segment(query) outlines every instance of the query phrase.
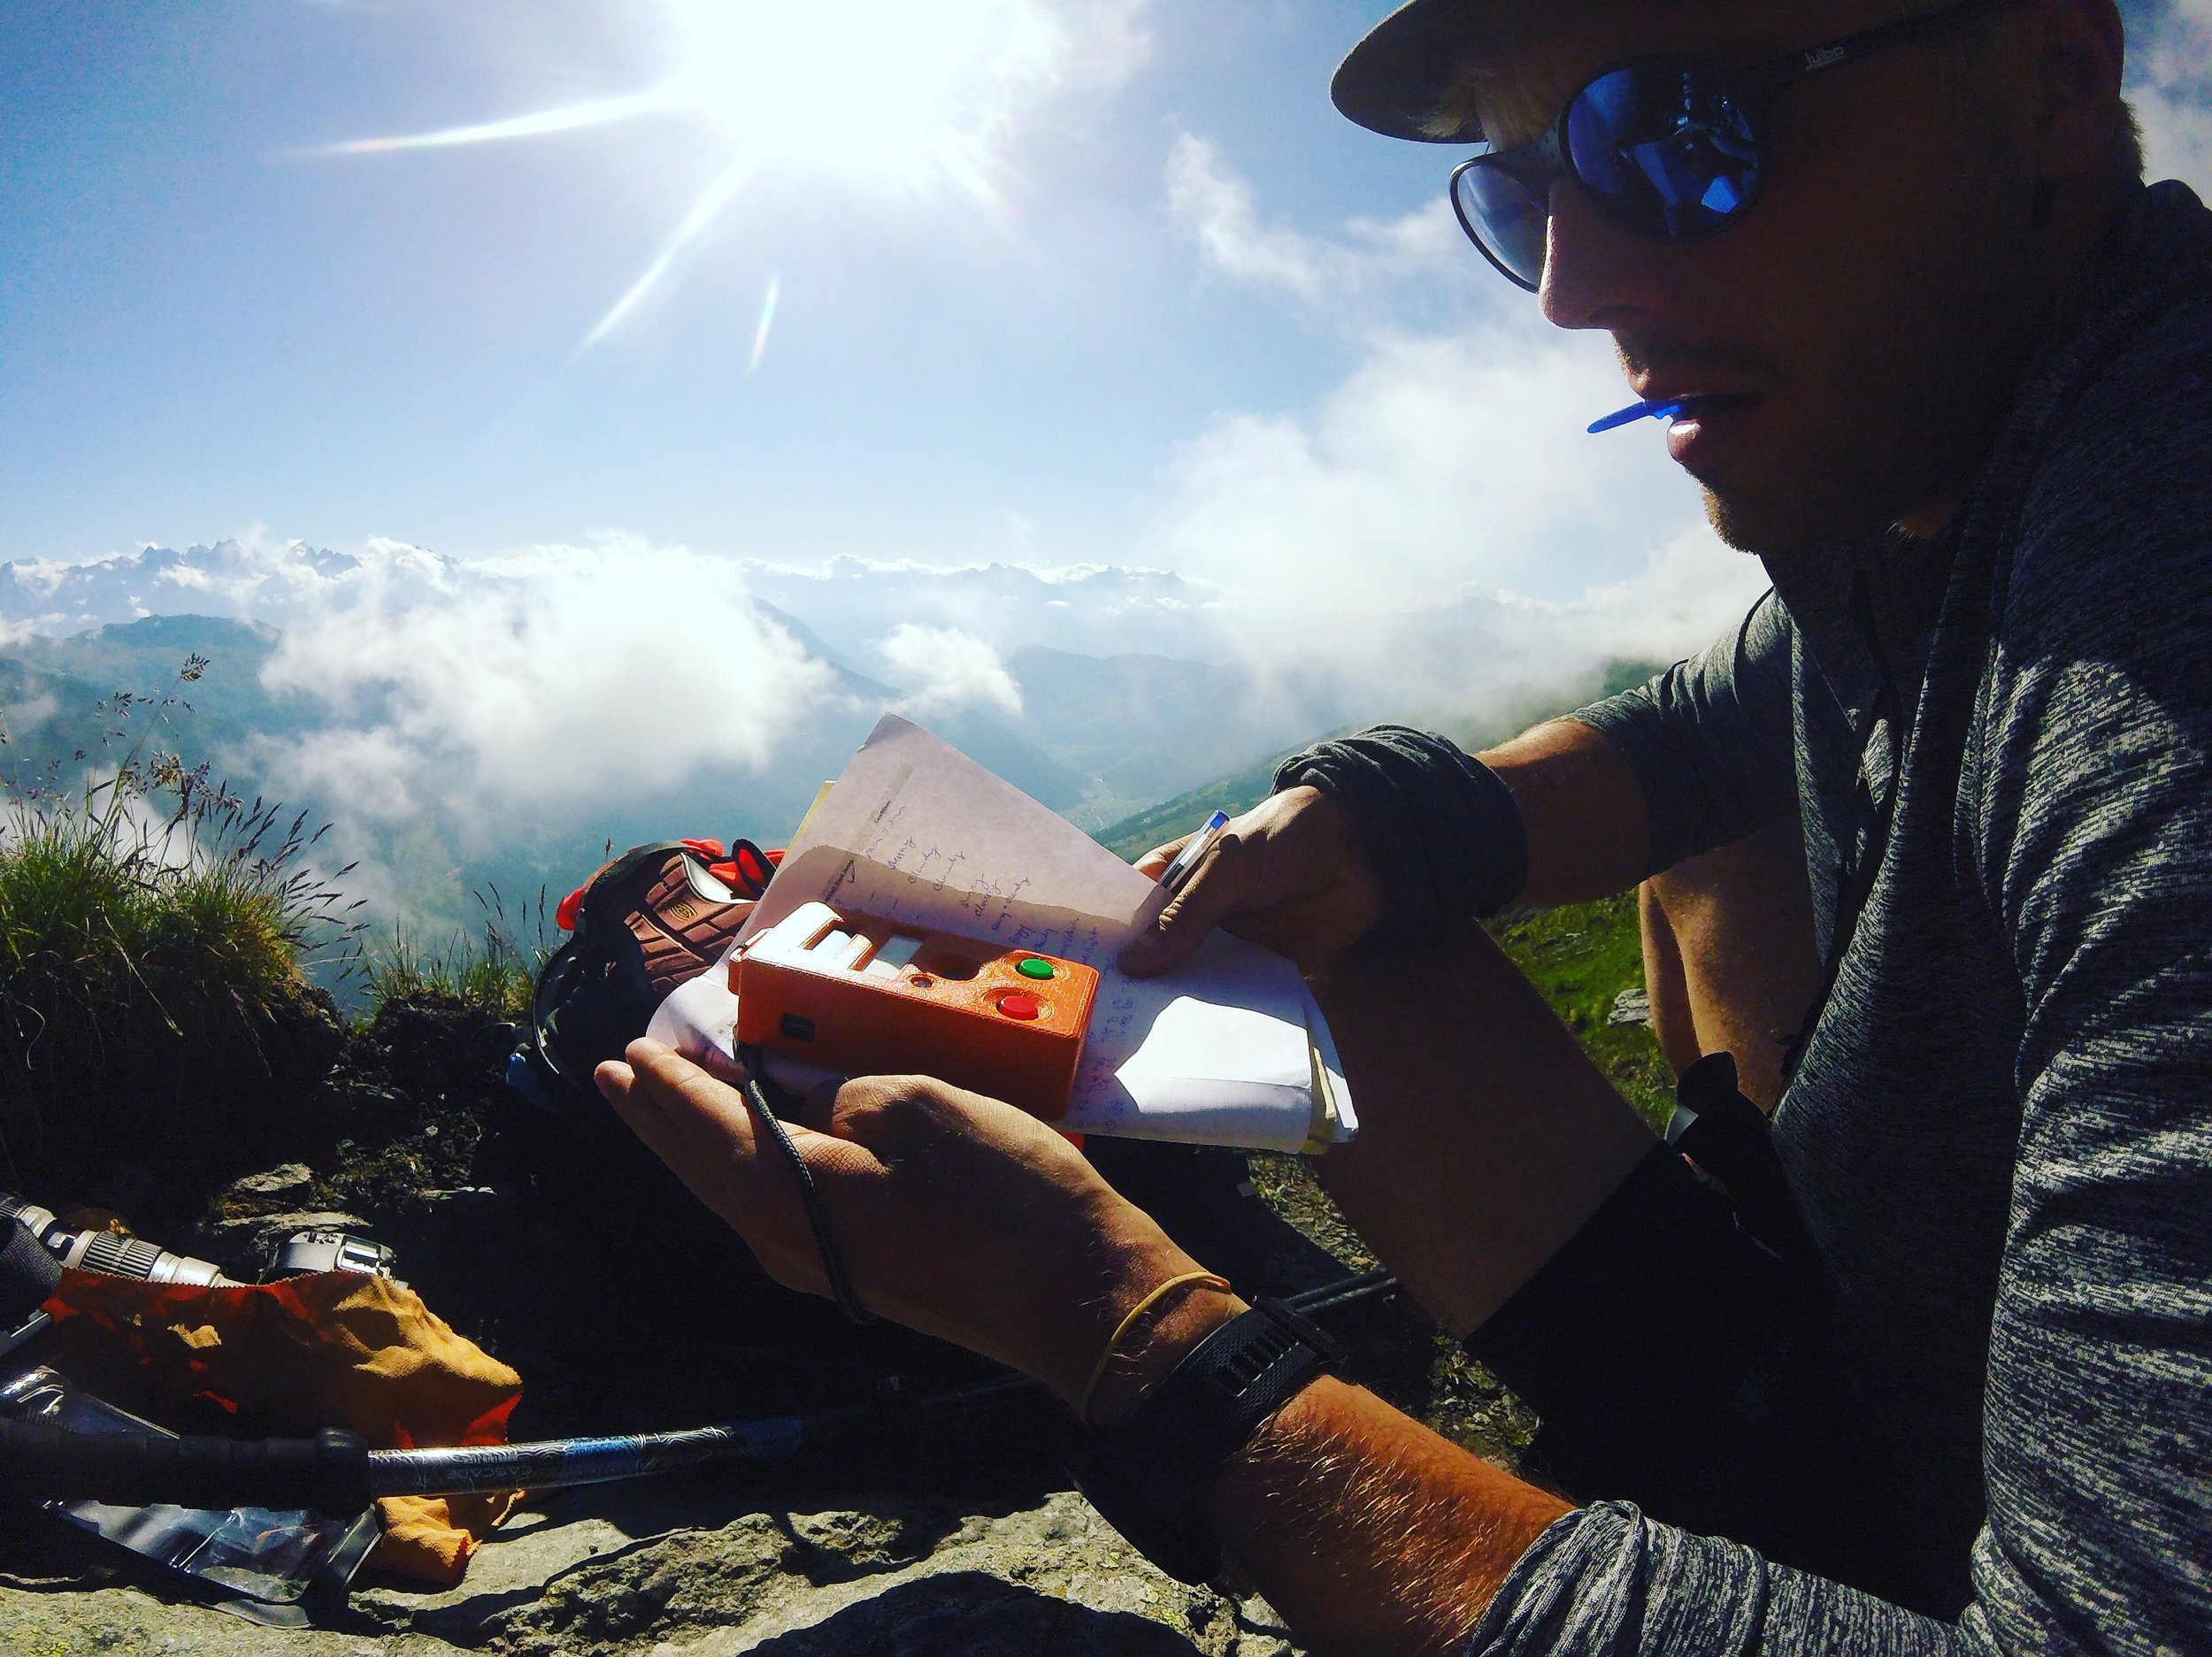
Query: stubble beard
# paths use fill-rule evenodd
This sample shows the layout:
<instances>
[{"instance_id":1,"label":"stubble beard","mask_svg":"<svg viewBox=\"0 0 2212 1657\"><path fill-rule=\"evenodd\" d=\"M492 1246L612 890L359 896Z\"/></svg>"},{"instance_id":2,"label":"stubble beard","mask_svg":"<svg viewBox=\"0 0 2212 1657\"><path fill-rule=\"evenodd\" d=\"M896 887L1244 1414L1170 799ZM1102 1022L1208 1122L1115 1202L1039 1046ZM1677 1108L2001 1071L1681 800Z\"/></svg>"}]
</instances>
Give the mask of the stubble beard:
<instances>
[{"instance_id":1,"label":"stubble beard","mask_svg":"<svg viewBox=\"0 0 2212 1657\"><path fill-rule=\"evenodd\" d=\"M1725 479L1700 480L1709 522L1725 545L1771 559L1802 559L1886 530L1901 518L1964 494L2001 427L2033 342L2038 318L2023 309L2017 272L2032 242L2016 173L1993 156L1990 168L1962 204L1962 233L1951 242L1952 257L1934 263L1909 252L1861 288L1835 337L1840 343L1825 369L1823 403L1791 463L1753 487L1732 488ZM1879 352L1856 348L1879 341Z\"/></svg>"}]
</instances>

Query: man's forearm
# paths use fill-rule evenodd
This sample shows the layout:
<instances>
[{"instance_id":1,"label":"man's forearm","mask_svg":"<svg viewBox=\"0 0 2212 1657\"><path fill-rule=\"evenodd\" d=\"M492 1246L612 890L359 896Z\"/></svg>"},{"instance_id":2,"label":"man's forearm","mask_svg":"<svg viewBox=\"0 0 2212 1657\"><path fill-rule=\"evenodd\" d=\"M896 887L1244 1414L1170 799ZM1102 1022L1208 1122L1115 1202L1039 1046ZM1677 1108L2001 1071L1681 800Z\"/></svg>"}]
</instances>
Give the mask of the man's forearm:
<instances>
[{"instance_id":1,"label":"man's forearm","mask_svg":"<svg viewBox=\"0 0 2212 1657\"><path fill-rule=\"evenodd\" d=\"M1529 1544L1570 1507L1568 1503L1492 1467L1359 1388L1324 1377L1291 1400L1223 1473L1208 1494L1208 1516L1224 1546L1297 1631L1301 1643L1319 1653L1443 1653L1456 1650Z\"/></svg>"},{"instance_id":2,"label":"man's forearm","mask_svg":"<svg viewBox=\"0 0 2212 1657\"><path fill-rule=\"evenodd\" d=\"M1525 832L1529 873L1520 901L1543 906L1586 901L1629 890L1646 874L1649 827L1642 789L1631 768L1603 733L1571 718L1544 724L1479 756L1504 781L1518 809Z\"/></svg>"}]
</instances>

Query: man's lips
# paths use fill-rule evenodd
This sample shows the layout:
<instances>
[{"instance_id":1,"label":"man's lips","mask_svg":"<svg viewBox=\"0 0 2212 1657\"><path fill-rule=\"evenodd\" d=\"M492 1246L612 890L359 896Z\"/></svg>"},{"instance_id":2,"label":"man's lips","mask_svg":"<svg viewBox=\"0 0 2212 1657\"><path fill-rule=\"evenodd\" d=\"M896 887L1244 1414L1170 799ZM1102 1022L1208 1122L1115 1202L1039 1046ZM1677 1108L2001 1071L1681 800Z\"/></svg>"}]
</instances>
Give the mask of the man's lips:
<instances>
[{"instance_id":1,"label":"man's lips","mask_svg":"<svg viewBox=\"0 0 2212 1657\"><path fill-rule=\"evenodd\" d=\"M1761 400L1760 394L1735 393L1728 394L1693 394L1680 398L1681 409L1670 424L1667 444L1671 459L1690 468L1737 422L1729 417L1747 410Z\"/></svg>"},{"instance_id":2,"label":"man's lips","mask_svg":"<svg viewBox=\"0 0 2212 1657\"><path fill-rule=\"evenodd\" d=\"M1678 405L1678 419L1694 419L1749 403L1761 395L1755 392L1685 389L1674 391L1655 383L1640 389L1640 393L1647 401L1656 403L1672 403Z\"/></svg>"},{"instance_id":3,"label":"man's lips","mask_svg":"<svg viewBox=\"0 0 2212 1657\"><path fill-rule=\"evenodd\" d=\"M1756 400L1758 393L1707 393L1687 395L1676 399L1680 407L1679 420L1696 420L1746 405Z\"/></svg>"}]
</instances>

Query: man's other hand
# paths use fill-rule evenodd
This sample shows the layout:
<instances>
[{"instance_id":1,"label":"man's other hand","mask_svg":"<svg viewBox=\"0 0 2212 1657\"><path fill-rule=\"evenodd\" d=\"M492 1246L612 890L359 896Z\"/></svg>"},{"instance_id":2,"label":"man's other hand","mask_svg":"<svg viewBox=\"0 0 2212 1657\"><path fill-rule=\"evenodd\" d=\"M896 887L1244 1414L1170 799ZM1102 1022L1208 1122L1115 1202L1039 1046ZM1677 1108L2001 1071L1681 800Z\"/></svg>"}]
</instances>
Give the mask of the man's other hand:
<instances>
[{"instance_id":1,"label":"man's other hand","mask_svg":"<svg viewBox=\"0 0 2212 1657\"><path fill-rule=\"evenodd\" d=\"M1120 1317L1156 1285L1198 1268L1147 1215L1114 1192L1066 1139L1018 1109L921 1077L872 1077L817 1088L788 1131L818 1190L829 1230L861 1302L877 1315L954 1342L1037 1377L1075 1402ZM598 1086L621 1116L700 1199L735 1228L773 1277L792 1288L826 1295L827 1283L792 1170L774 1147L763 1143L734 1066L718 1077L659 1043L641 1039L595 1072ZM1205 1290L1167 1303L1093 1401L1092 1420L1124 1415L1184 1346L1235 1309L1230 1299Z\"/></svg>"},{"instance_id":2,"label":"man's other hand","mask_svg":"<svg viewBox=\"0 0 2212 1657\"><path fill-rule=\"evenodd\" d=\"M1287 956L1309 975L1321 970L1384 918L1385 900L1379 881L1361 848L1351 815L1343 806L1312 786L1297 786L1275 794L1232 821L1150 929L1132 939L1118 963L1133 976L1154 976L1183 963L1217 925ZM1156 879L1190 836L1149 851L1135 866Z\"/></svg>"}]
</instances>

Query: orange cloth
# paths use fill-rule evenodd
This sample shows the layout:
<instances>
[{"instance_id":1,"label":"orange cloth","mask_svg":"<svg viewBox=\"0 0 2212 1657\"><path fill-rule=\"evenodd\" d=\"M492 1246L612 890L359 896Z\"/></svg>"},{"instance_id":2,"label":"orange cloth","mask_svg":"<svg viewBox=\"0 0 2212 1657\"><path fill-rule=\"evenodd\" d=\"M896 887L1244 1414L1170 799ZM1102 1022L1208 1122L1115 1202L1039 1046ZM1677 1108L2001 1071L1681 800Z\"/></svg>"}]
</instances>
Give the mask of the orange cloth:
<instances>
[{"instance_id":1,"label":"orange cloth","mask_svg":"<svg viewBox=\"0 0 2212 1657\"><path fill-rule=\"evenodd\" d=\"M522 1492L439 1497L401 1496L378 1500L382 1534L368 1565L445 1587L459 1584L473 1549L522 1501Z\"/></svg>"},{"instance_id":2,"label":"orange cloth","mask_svg":"<svg viewBox=\"0 0 2212 1657\"><path fill-rule=\"evenodd\" d=\"M253 1436L306 1436L327 1425L349 1428L377 1449L501 1444L520 1392L520 1377L438 1319L414 1292L378 1277L337 1272L308 1275L259 1287L166 1285L72 1270L44 1308L61 1324L77 1321L69 1369L96 1392L181 1431L227 1421L229 1431ZM512 1492L484 1496L385 1499L379 1503L385 1532L370 1564L444 1586L457 1583L471 1552L521 1499Z\"/></svg>"}]
</instances>

